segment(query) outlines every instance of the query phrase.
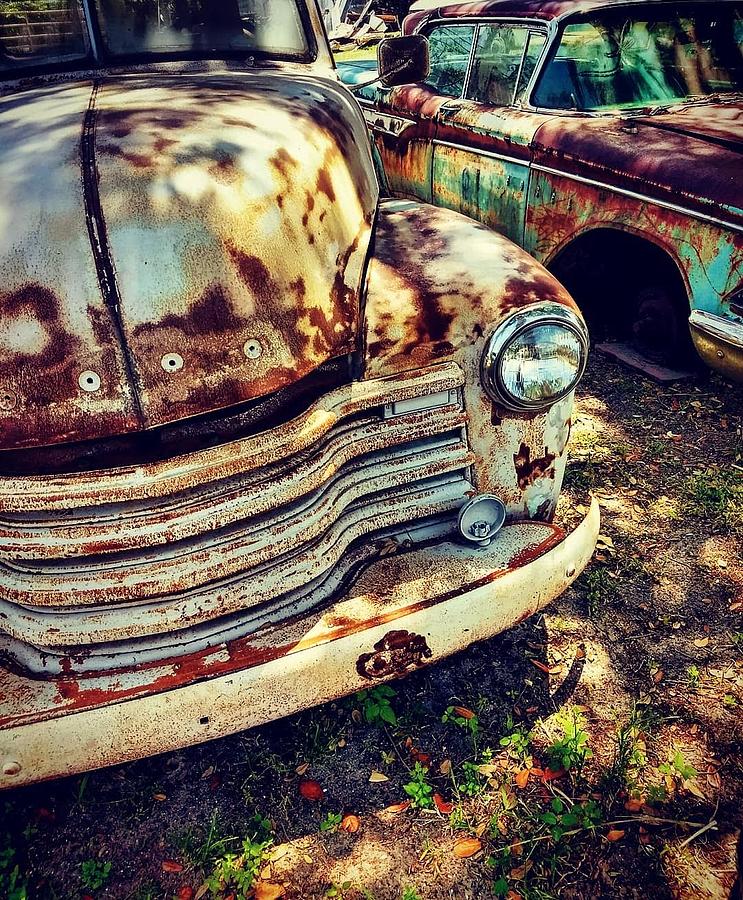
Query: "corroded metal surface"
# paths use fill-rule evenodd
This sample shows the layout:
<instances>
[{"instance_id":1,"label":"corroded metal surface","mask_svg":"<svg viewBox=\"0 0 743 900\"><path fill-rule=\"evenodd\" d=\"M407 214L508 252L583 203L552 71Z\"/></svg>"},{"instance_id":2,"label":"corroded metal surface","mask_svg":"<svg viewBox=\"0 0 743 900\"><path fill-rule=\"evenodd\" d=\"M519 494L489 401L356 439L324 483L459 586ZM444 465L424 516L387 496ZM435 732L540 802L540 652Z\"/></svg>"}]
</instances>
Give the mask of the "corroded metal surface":
<instances>
[{"instance_id":1,"label":"corroded metal surface","mask_svg":"<svg viewBox=\"0 0 743 900\"><path fill-rule=\"evenodd\" d=\"M464 397L468 420L468 438L474 453L475 482L479 491L497 494L506 504L510 517L552 518L564 472L573 396L557 403L546 413L517 415L498 408L480 387L479 365L485 341L508 313L539 301L557 302L575 310L575 304L560 283L528 255L505 238L456 213L405 201L386 201L380 205L375 253L369 268L367 287L367 374L372 375L393 370L408 371L435 361L455 361L465 373ZM527 454L533 459L551 457L551 464L525 478L519 459Z\"/></svg>"},{"instance_id":2,"label":"corroded metal surface","mask_svg":"<svg viewBox=\"0 0 743 900\"><path fill-rule=\"evenodd\" d=\"M173 421L264 395L301 378L329 358L353 351L359 323L360 290L377 194L361 118L347 94L329 79L304 81L288 75L246 73L228 76L142 76L45 88L0 98L0 152L3 162L0 208L1 303L0 448L97 437Z\"/></svg>"},{"instance_id":3,"label":"corroded metal surface","mask_svg":"<svg viewBox=\"0 0 743 900\"><path fill-rule=\"evenodd\" d=\"M424 638L432 663L476 640L484 639L540 609L565 589L590 560L599 527L599 508L594 500L591 511L579 528L565 539L556 527L536 522L507 526L486 551L445 543L380 560L363 575L348 593L325 612L308 614L292 622L267 628L238 645L218 647L180 662L140 668L113 676L68 677L38 681L4 670L0 674L0 761L10 774L0 775L0 788L107 765L221 736L357 690L370 682L355 669L358 659L390 641L390 633L405 631Z\"/></svg>"}]
</instances>

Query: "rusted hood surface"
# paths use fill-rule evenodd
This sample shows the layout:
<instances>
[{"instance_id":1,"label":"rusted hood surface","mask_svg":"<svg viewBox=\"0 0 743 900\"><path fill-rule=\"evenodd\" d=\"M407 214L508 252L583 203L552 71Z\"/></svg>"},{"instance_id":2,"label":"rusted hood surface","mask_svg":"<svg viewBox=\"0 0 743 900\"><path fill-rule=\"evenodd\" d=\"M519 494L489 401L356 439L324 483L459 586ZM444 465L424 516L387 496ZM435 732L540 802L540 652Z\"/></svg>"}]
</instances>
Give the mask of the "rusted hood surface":
<instances>
[{"instance_id":1,"label":"rusted hood surface","mask_svg":"<svg viewBox=\"0 0 743 900\"><path fill-rule=\"evenodd\" d=\"M686 207L741 226L743 221L743 110L739 104L702 104L678 108L659 115L609 119L560 116L542 125L536 135L535 144L537 161Z\"/></svg>"},{"instance_id":2,"label":"rusted hood surface","mask_svg":"<svg viewBox=\"0 0 743 900\"><path fill-rule=\"evenodd\" d=\"M0 99L0 449L79 440L155 426L264 395L296 380L330 358L353 350L359 325L359 293L378 194L362 119L348 94L332 82L279 73L172 77L155 74L38 89Z\"/></svg>"}]
</instances>

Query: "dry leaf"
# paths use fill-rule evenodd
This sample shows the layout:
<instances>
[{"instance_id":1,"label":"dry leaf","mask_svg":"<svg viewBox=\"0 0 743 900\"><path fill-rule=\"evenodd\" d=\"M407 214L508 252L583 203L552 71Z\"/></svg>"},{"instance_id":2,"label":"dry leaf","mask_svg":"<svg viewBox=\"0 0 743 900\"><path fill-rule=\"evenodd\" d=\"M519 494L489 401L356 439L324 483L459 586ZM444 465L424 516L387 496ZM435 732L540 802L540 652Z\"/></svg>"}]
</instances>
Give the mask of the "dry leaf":
<instances>
[{"instance_id":1,"label":"dry leaf","mask_svg":"<svg viewBox=\"0 0 743 900\"><path fill-rule=\"evenodd\" d=\"M521 894L514 890L509 890L506 895L505 900L524 900Z\"/></svg>"},{"instance_id":2,"label":"dry leaf","mask_svg":"<svg viewBox=\"0 0 743 900\"><path fill-rule=\"evenodd\" d=\"M529 860L521 866L514 868L510 871L510 877L514 880L522 880L529 871L533 866L533 862Z\"/></svg>"},{"instance_id":3,"label":"dry leaf","mask_svg":"<svg viewBox=\"0 0 743 900\"><path fill-rule=\"evenodd\" d=\"M192 887L186 885L181 887L177 895L176 894L177 900L194 900L194 891Z\"/></svg>"},{"instance_id":4,"label":"dry leaf","mask_svg":"<svg viewBox=\"0 0 743 900\"><path fill-rule=\"evenodd\" d=\"M539 660L531 659L531 663L536 667L546 674L553 675L559 674L564 668L560 665L549 666L543 663Z\"/></svg>"},{"instance_id":5,"label":"dry leaf","mask_svg":"<svg viewBox=\"0 0 743 900\"><path fill-rule=\"evenodd\" d=\"M476 826L475 832L477 837L480 838L489 827L489 821L484 821Z\"/></svg>"},{"instance_id":6,"label":"dry leaf","mask_svg":"<svg viewBox=\"0 0 743 900\"><path fill-rule=\"evenodd\" d=\"M410 751L411 757L416 761L420 763L423 767L429 768L431 764L431 759L430 755L423 752L414 747Z\"/></svg>"},{"instance_id":7,"label":"dry leaf","mask_svg":"<svg viewBox=\"0 0 743 900\"><path fill-rule=\"evenodd\" d=\"M519 788L524 789L527 785L529 779L530 771L527 767L526 769L523 769L516 773L514 780L516 784Z\"/></svg>"},{"instance_id":8,"label":"dry leaf","mask_svg":"<svg viewBox=\"0 0 743 900\"><path fill-rule=\"evenodd\" d=\"M314 802L322 800L324 795L324 791L321 785L317 781L309 779L301 779L298 789L301 796L306 799Z\"/></svg>"},{"instance_id":9,"label":"dry leaf","mask_svg":"<svg viewBox=\"0 0 743 900\"><path fill-rule=\"evenodd\" d=\"M442 775L446 776L451 773L452 764L450 759L444 759L439 766L439 771Z\"/></svg>"},{"instance_id":10,"label":"dry leaf","mask_svg":"<svg viewBox=\"0 0 743 900\"><path fill-rule=\"evenodd\" d=\"M522 856L524 851L524 847L520 840L516 839L512 843L509 848L512 855L517 856Z\"/></svg>"},{"instance_id":11,"label":"dry leaf","mask_svg":"<svg viewBox=\"0 0 743 900\"><path fill-rule=\"evenodd\" d=\"M478 853L481 849L482 845L480 839L469 837L463 837L456 841L453 848L453 855L459 858L468 858Z\"/></svg>"},{"instance_id":12,"label":"dry leaf","mask_svg":"<svg viewBox=\"0 0 743 900\"><path fill-rule=\"evenodd\" d=\"M183 865L173 860L164 860L162 863L162 868L163 872L172 873L178 873L183 871Z\"/></svg>"},{"instance_id":13,"label":"dry leaf","mask_svg":"<svg viewBox=\"0 0 743 900\"><path fill-rule=\"evenodd\" d=\"M484 776L488 777L495 774L499 771L500 767L496 764L482 764L477 766L478 773Z\"/></svg>"},{"instance_id":14,"label":"dry leaf","mask_svg":"<svg viewBox=\"0 0 743 900\"><path fill-rule=\"evenodd\" d=\"M384 774L377 771L373 770L370 775L369 780L370 783L380 783L389 781L389 778Z\"/></svg>"},{"instance_id":15,"label":"dry leaf","mask_svg":"<svg viewBox=\"0 0 743 900\"><path fill-rule=\"evenodd\" d=\"M475 718L475 713L471 710L467 708L459 706L453 706L453 712L458 716L465 719L471 719Z\"/></svg>"},{"instance_id":16,"label":"dry leaf","mask_svg":"<svg viewBox=\"0 0 743 900\"><path fill-rule=\"evenodd\" d=\"M641 811L643 806L643 801L639 799L631 798L625 802L624 806L625 810L629 812L636 813Z\"/></svg>"},{"instance_id":17,"label":"dry leaf","mask_svg":"<svg viewBox=\"0 0 743 900\"><path fill-rule=\"evenodd\" d=\"M443 815L449 815L453 810L453 804L449 802L444 801L442 797L439 793L433 793L433 799L437 809Z\"/></svg>"},{"instance_id":18,"label":"dry leaf","mask_svg":"<svg viewBox=\"0 0 743 900\"><path fill-rule=\"evenodd\" d=\"M615 842L621 840L625 835L625 831L618 829L611 829L605 836L607 840L611 842Z\"/></svg>"},{"instance_id":19,"label":"dry leaf","mask_svg":"<svg viewBox=\"0 0 743 900\"><path fill-rule=\"evenodd\" d=\"M204 882L198 889L194 897L194 900L200 900L209 890L209 882Z\"/></svg>"},{"instance_id":20,"label":"dry leaf","mask_svg":"<svg viewBox=\"0 0 743 900\"><path fill-rule=\"evenodd\" d=\"M713 788L719 790L721 787L721 778L717 772L711 772L707 774L706 780L708 784Z\"/></svg>"},{"instance_id":21,"label":"dry leaf","mask_svg":"<svg viewBox=\"0 0 743 900\"><path fill-rule=\"evenodd\" d=\"M297 775L302 776L307 772L310 766L309 762L305 762L297 766L295 770Z\"/></svg>"},{"instance_id":22,"label":"dry leaf","mask_svg":"<svg viewBox=\"0 0 743 900\"><path fill-rule=\"evenodd\" d=\"M653 674L652 679L655 684L660 683L664 677L664 671L661 669L659 669Z\"/></svg>"},{"instance_id":23,"label":"dry leaf","mask_svg":"<svg viewBox=\"0 0 743 900\"><path fill-rule=\"evenodd\" d=\"M215 770L215 766L210 766L202 773L201 778L204 779L208 779L214 774Z\"/></svg>"},{"instance_id":24,"label":"dry leaf","mask_svg":"<svg viewBox=\"0 0 743 900\"><path fill-rule=\"evenodd\" d=\"M575 655L575 660L582 660L586 658L586 651L584 646L580 645L577 649Z\"/></svg>"},{"instance_id":25,"label":"dry leaf","mask_svg":"<svg viewBox=\"0 0 743 900\"><path fill-rule=\"evenodd\" d=\"M552 770L547 766L543 771L542 780L546 782L554 780L558 780L565 776L567 770L561 769L556 771Z\"/></svg>"},{"instance_id":26,"label":"dry leaf","mask_svg":"<svg viewBox=\"0 0 743 900\"><path fill-rule=\"evenodd\" d=\"M386 807L384 811L391 813L398 813L403 812L409 808L411 804L411 800L407 800L400 803L391 805Z\"/></svg>"},{"instance_id":27,"label":"dry leaf","mask_svg":"<svg viewBox=\"0 0 743 900\"><path fill-rule=\"evenodd\" d=\"M692 781L686 780L683 783L683 787L691 794L699 799L703 800L707 799L705 795L696 783Z\"/></svg>"},{"instance_id":28,"label":"dry leaf","mask_svg":"<svg viewBox=\"0 0 743 900\"><path fill-rule=\"evenodd\" d=\"M167 799L166 795L162 793L157 793L153 794L153 799L159 802L163 802Z\"/></svg>"},{"instance_id":29,"label":"dry leaf","mask_svg":"<svg viewBox=\"0 0 743 900\"><path fill-rule=\"evenodd\" d=\"M695 647L700 648L706 647L709 643L709 637L705 637L696 639L693 641Z\"/></svg>"},{"instance_id":30,"label":"dry leaf","mask_svg":"<svg viewBox=\"0 0 743 900\"><path fill-rule=\"evenodd\" d=\"M360 827L360 821L359 817L353 814L349 814L343 817L340 827L341 830L351 833L354 833L358 831Z\"/></svg>"},{"instance_id":31,"label":"dry leaf","mask_svg":"<svg viewBox=\"0 0 743 900\"><path fill-rule=\"evenodd\" d=\"M277 900L284 895L284 889L282 885L267 881L259 881L254 886L254 894L255 900Z\"/></svg>"}]
</instances>

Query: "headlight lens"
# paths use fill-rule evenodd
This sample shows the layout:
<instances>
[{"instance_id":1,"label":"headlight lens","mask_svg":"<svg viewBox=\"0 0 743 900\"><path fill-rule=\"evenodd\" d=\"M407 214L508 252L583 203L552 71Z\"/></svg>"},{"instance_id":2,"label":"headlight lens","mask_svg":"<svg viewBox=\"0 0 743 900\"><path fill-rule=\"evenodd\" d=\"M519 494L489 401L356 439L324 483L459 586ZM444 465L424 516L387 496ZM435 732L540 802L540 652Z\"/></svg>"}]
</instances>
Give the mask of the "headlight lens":
<instances>
[{"instance_id":1,"label":"headlight lens","mask_svg":"<svg viewBox=\"0 0 743 900\"><path fill-rule=\"evenodd\" d=\"M509 408L519 410L531 410L544 408L554 403L573 390L583 373L587 361L588 337L583 321L568 308L554 304L537 304L519 311L505 320L489 339L482 361L483 386L492 399Z\"/></svg>"}]
</instances>

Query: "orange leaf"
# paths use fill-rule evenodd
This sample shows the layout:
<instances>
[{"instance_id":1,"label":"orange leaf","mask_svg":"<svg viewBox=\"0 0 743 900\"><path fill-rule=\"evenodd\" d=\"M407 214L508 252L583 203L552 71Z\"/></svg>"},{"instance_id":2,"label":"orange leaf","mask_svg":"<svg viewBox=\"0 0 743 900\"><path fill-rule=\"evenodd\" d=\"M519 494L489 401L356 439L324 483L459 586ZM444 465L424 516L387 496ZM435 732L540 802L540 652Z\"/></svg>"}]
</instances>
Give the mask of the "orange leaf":
<instances>
[{"instance_id":1,"label":"orange leaf","mask_svg":"<svg viewBox=\"0 0 743 900\"><path fill-rule=\"evenodd\" d=\"M435 804L439 812L443 815L449 815L453 810L453 804L449 802L444 801L442 797L439 793L434 793L433 798Z\"/></svg>"},{"instance_id":2,"label":"orange leaf","mask_svg":"<svg viewBox=\"0 0 743 900\"><path fill-rule=\"evenodd\" d=\"M482 845L480 839L469 837L463 837L456 841L453 848L453 855L459 858L468 858L474 855L481 850Z\"/></svg>"},{"instance_id":3,"label":"orange leaf","mask_svg":"<svg viewBox=\"0 0 743 900\"><path fill-rule=\"evenodd\" d=\"M629 812L636 813L641 811L644 805L642 800L633 798L626 801L624 805L625 810Z\"/></svg>"},{"instance_id":4,"label":"orange leaf","mask_svg":"<svg viewBox=\"0 0 743 900\"><path fill-rule=\"evenodd\" d=\"M624 836L626 831L617 829L612 829L605 836L607 840L611 842L615 842L621 840Z\"/></svg>"},{"instance_id":5,"label":"orange leaf","mask_svg":"<svg viewBox=\"0 0 743 900\"><path fill-rule=\"evenodd\" d=\"M392 813L398 813L403 812L409 808L411 804L411 800L407 800L400 803L391 805L386 807L384 811Z\"/></svg>"},{"instance_id":6,"label":"orange leaf","mask_svg":"<svg viewBox=\"0 0 743 900\"><path fill-rule=\"evenodd\" d=\"M183 865L173 860L164 860L162 863L162 871L169 873L178 873L183 871Z\"/></svg>"},{"instance_id":7,"label":"orange leaf","mask_svg":"<svg viewBox=\"0 0 743 900\"><path fill-rule=\"evenodd\" d=\"M553 675L559 674L562 670L562 666L560 665L549 666L536 659L530 659L531 663L539 669L546 674Z\"/></svg>"},{"instance_id":8,"label":"orange leaf","mask_svg":"<svg viewBox=\"0 0 743 900\"><path fill-rule=\"evenodd\" d=\"M453 706L453 712L460 717L466 719L470 719L475 718L475 713L471 710L467 708L459 706Z\"/></svg>"},{"instance_id":9,"label":"orange leaf","mask_svg":"<svg viewBox=\"0 0 743 900\"><path fill-rule=\"evenodd\" d=\"M284 895L284 889L282 885L267 881L258 881L254 887L254 894L255 900L277 900Z\"/></svg>"},{"instance_id":10,"label":"orange leaf","mask_svg":"<svg viewBox=\"0 0 743 900\"><path fill-rule=\"evenodd\" d=\"M299 792L302 797L313 802L322 800L324 793L323 789L317 781L309 779L302 779L299 784Z\"/></svg>"},{"instance_id":11,"label":"orange leaf","mask_svg":"<svg viewBox=\"0 0 743 900\"><path fill-rule=\"evenodd\" d=\"M353 814L349 814L343 817L340 827L341 830L351 833L354 833L358 831L360 827L360 821L359 817Z\"/></svg>"},{"instance_id":12,"label":"orange leaf","mask_svg":"<svg viewBox=\"0 0 743 900\"><path fill-rule=\"evenodd\" d=\"M551 770L548 766L543 770L542 779L545 783L546 782L554 780L558 780L565 776L566 770L562 769L555 771Z\"/></svg>"},{"instance_id":13,"label":"orange leaf","mask_svg":"<svg viewBox=\"0 0 743 900\"><path fill-rule=\"evenodd\" d=\"M425 767L430 769L431 761L431 756L421 751L414 747L410 751L411 757Z\"/></svg>"},{"instance_id":14,"label":"orange leaf","mask_svg":"<svg viewBox=\"0 0 743 900\"><path fill-rule=\"evenodd\" d=\"M527 768L521 770L517 772L514 779L516 784L519 788L524 789L527 785L529 778L530 770Z\"/></svg>"},{"instance_id":15,"label":"orange leaf","mask_svg":"<svg viewBox=\"0 0 743 900\"><path fill-rule=\"evenodd\" d=\"M185 886L181 887L177 895L176 894L177 900L193 900L194 896L194 889L186 884Z\"/></svg>"}]
</instances>

